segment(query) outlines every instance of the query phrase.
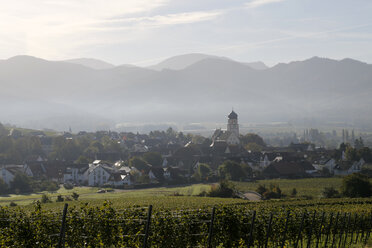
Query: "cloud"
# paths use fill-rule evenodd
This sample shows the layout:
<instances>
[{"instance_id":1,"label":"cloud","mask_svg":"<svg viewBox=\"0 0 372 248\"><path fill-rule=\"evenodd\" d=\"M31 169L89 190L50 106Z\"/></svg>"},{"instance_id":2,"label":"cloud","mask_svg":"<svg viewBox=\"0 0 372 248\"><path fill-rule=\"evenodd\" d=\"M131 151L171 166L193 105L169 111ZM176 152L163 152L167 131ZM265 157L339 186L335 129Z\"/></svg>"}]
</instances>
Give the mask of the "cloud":
<instances>
[{"instance_id":1,"label":"cloud","mask_svg":"<svg viewBox=\"0 0 372 248\"><path fill-rule=\"evenodd\" d=\"M1 11L0 16L0 37L9 37L2 40L0 44L8 49L0 54L1 57L8 57L18 53L40 56L49 59L63 59L71 56L75 57L77 52L83 49L92 49L96 46L132 42L138 39L147 39L151 29L174 25L187 24L212 20L221 15L224 10L194 11L177 13L151 14L161 7L166 7L171 0L92 0L86 1L66 0L62 1L52 0L20 0L13 2L0 0Z\"/></svg>"},{"instance_id":2,"label":"cloud","mask_svg":"<svg viewBox=\"0 0 372 248\"><path fill-rule=\"evenodd\" d=\"M244 5L249 8L254 8L269 4L274 3L282 2L286 0L253 0L249 2Z\"/></svg>"},{"instance_id":3,"label":"cloud","mask_svg":"<svg viewBox=\"0 0 372 248\"><path fill-rule=\"evenodd\" d=\"M344 31L349 31L356 30L362 28L371 27L372 24L364 24L360 25L356 25L321 31L315 32L292 31L283 30L280 32L286 35L278 38L276 38L259 41L239 44L235 45L218 47L208 52L214 52L226 50L239 50L253 48L268 44L276 43L291 40L303 38L302 39L316 38L338 33L342 32L341 34L345 36Z\"/></svg>"},{"instance_id":4,"label":"cloud","mask_svg":"<svg viewBox=\"0 0 372 248\"><path fill-rule=\"evenodd\" d=\"M6 51L2 51L1 57L14 55L15 49L20 53L40 56L48 58L62 58L76 53L76 47L85 42L89 44L101 41L108 41L109 37L102 38L97 35L96 31L90 28L96 23L119 16L144 15L158 8L167 4L170 0L108 0L104 1L100 0L79 1L73 0L35 0L31 1L27 0L8 1L4 0L0 0L0 37L7 37L7 40L2 39L2 47L7 47Z\"/></svg>"},{"instance_id":5,"label":"cloud","mask_svg":"<svg viewBox=\"0 0 372 248\"><path fill-rule=\"evenodd\" d=\"M203 12L199 11L190 12L171 14L164 15L148 16L128 18L123 18L112 20L108 20L101 23L103 28L112 27L129 27L133 25L145 27L157 27L169 25L186 24L205 21L211 20L216 18L223 13L220 11L207 11Z\"/></svg>"}]
</instances>

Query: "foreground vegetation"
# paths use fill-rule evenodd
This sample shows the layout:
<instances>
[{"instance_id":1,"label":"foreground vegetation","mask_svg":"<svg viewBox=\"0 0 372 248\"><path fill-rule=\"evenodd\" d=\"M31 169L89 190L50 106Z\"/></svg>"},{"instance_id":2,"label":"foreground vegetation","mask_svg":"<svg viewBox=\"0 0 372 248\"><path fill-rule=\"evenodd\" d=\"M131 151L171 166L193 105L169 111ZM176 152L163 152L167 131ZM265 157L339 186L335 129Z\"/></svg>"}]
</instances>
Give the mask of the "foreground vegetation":
<instances>
[{"instance_id":1,"label":"foreground vegetation","mask_svg":"<svg viewBox=\"0 0 372 248\"><path fill-rule=\"evenodd\" d=\"M147 220L149 209L145 207L134 206L123 208L115 207L108 202L98 206L92 206L88 204L82 204L69 207L66 217L66 234L65 241L67 247L141 247L144 241L147 222L149 226L148 239L148 247L206 247L209 242L212 247L245 247L250 243L254 247L262 247L267 243L269 247L277 247L284 243L285 247L295 247L297 243L305 246L309 242L313 246L318 242L322 248L327 243L329 247L333 244L347 246L353 243L363 244L369 238L371 227L371 207L372 199L337 199L302 201L266 201L258 203L241 203L226 205L221 198L213 198L220 200L222 204L216 205L214 217L212 217L212 209L209 205L209 198L192 197L199 201L199 209L189 204L189 208L174 209L158 204L154 208L149 223ZM18 208L0 208L0 241L2 247L16 246L37 247L57 247L61 223L62 209L52 211L44 208L49 204L34 204L32 211L28 211ZM168 203L175 199L186 201L191 199L186 197L168 197ZM165 199L159 198L162 203Z\"/></svg>"},{"instance_id":2,"label":"foreground vegetation","mask_svg":"<svg viewBox=\"0 0 372 248\"><path fill-rule=\"evenodd\" d=\"M57 247L61 225L62 211L65 203L69 204L66 219L65 242L67 247L142 247L146 236L146 224L149 228L147 247L208 247L246 247L264 247L267 242L267 247L296 247L296 244L306 247L309 242L313 248L318 241L319 247L329 246L360 247L370 238L371 223L372 198L342 198L326 199L321 197L321 191L326 187L342 188L342 178L325 179L277 180L267 180L256 182L236 182L230 183L243 192L254 190L260 185L278 185L287 196L281 199L253 202L241 199L199 196L204 195L212 196L211 192L219 187L208 184L198 184L180 187L164 187L135 190L114 190L106 187L107 193L99 193L103 189L86 187L76 187L69 190L61 187L58 191L38 194L0 196L0 241L0 247L20 246L31 247ZM148 219L149 205L153 205L150 223ZM297 189L298 196L291 195L293 187ZM216 208L212 226L212 208ZM8 205L13 201L12 208Z\"/></svg>"}]
</instances>

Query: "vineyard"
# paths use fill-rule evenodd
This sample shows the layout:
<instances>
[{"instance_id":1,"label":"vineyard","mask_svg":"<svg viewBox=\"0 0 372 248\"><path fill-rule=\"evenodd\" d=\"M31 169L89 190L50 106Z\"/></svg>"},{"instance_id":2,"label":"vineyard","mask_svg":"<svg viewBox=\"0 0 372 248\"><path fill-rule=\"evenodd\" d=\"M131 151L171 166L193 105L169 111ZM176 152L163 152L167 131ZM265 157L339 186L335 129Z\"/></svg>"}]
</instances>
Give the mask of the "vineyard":
<instances>
[{"instance_id":1,"label":"vineyard","mask_svg":"<svg viewBox=\"0 0 372 248\"><path fill-rule=\"evenodd\" d=\"M21 208L12 208L4 207L0 208L0 247L157 247L302 247L349 247L354 244L363 244L369 239L372 226L371 199L335 199L324 201L268 201L261 204L240 204L205 206L197 209L187 208L181 210L159 207L134 206L123 209L115 208L108 202L99 207L83 204L79 206L73 206L57 212L43 209L44 204L35 204L33 211L25 211Z\"/></svg>"}]
</instances>

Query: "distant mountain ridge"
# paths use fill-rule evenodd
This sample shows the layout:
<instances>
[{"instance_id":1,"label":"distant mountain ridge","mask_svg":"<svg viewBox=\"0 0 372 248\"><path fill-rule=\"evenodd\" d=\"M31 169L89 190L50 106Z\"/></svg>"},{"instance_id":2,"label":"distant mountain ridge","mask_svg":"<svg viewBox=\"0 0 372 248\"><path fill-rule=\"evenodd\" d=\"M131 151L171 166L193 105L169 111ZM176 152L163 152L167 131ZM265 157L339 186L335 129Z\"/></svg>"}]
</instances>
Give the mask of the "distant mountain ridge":
<instances>
[{"instance_id":1,"label":"distant mountain ridge","mask_svg":"<svg viewBox=\"0 0 372 248\"><path fill-rule=\"evenodd\" d=\"M186 68L191 65L201 61L205 59L211 59L228 60L232 61L232 59L225 57L220 57L212 55L203 54L198 53L194 53L190 54L187 54L175 56L167 59L155 65L147 67L151 69L159 71L166 69L175 70L181 70ZM243 63L254 69L262 70L263 69L267 69L268 67L262 62L252 62L248 63Z\"/></svg>"},{"instance_id":2,"label":"distant mountain ridge","mask_svg":"<svg viewBox=\"0 0 372 248\"><path fill-rule=\"evenodd\" d=\"M245 63L237 62L231 59L212 56L205 57L192 55L188 61L182 59L182 63L170 64L185 67L177 70L171 69L157 70L125 65L99 69L77 63L65 61L50 61L28 56L17 56L0 62L0 122L9 122L29 127L62 129L69 126L90 130L104 126L112 126L121 122L208 122L212 121L223 122L226 114L233 107L238 112L240 120L247 122L281 121L311 119L325 121L352 123L370 123L372 119L372 97L372 65L351 59L336 60L314 57L306 60L279 64L267 69L255 69ZM162 66L169 65L169 61Z\"/></svg>"},{"instance_id":3,"label":"distant mountain ridge","mask_svg":"<svg viewBox=\"0 0 372 248\"><path fill-rule=\"evenodd\" d=\"M78 64L94 69L98 70L109 69L114 68L115 66L111 64L104 61L90 58L79 58L75 59L65 60L65 62L71 63Z\"/></svg>"}]
</instances>

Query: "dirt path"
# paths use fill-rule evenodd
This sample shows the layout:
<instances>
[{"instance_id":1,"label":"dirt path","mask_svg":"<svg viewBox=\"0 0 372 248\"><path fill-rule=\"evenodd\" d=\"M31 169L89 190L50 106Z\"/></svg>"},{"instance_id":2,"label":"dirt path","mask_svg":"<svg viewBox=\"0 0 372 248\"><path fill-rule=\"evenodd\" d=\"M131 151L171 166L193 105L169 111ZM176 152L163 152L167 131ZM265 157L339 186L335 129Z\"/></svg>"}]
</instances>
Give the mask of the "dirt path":
<instances>
[{"instance_id":1,"label":"dirt path","mask_svg":"<svg viewBox=\"0 0 372 248\"><path fill-rule=\"evenodd\" d=\"M246 192L248 193L244 193L244 195L246 198L247 199L251 201L261 201L261 197L256 193L252 192Z\"/></svg>"}]
</instances>

